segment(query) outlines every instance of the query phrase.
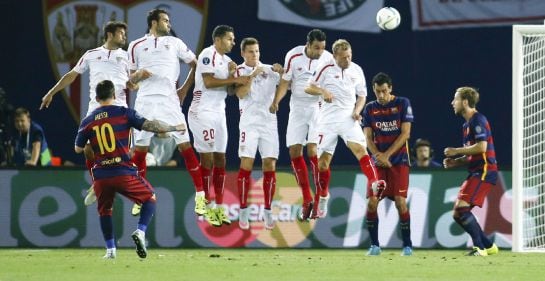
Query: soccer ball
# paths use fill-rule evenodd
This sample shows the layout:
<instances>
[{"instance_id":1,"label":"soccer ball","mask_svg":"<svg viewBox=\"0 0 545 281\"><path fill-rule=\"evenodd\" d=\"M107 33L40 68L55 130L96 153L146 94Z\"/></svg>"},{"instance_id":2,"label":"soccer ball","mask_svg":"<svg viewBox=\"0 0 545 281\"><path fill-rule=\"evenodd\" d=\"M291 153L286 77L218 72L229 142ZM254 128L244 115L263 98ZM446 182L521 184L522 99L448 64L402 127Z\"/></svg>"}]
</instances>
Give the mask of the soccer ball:
<instances>
[{"instance_id":1,"label":"soccer ball","mask_svg":"<svg viewBox=\"0 0 545 281\"><path fill-rule=\"evenodd\" d=\"M377 25L383 30L392 30L398 27L401 21L401 17L399 13L395 8L391 7L384 7L378 11L376 17Z\"/></svg>"}]
</instances>

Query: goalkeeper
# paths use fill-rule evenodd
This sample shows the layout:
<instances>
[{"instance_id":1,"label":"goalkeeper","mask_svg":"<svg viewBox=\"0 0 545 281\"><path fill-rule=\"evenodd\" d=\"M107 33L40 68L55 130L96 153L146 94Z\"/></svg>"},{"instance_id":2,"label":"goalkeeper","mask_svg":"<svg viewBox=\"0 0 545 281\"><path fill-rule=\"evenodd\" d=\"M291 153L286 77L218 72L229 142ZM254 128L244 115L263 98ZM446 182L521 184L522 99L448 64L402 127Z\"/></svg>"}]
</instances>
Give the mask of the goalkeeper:
<instances>
[{"instance_id":1,"label":"goalkeeper","mask_svg":"<svg viewBox=\"0 0 545 281\"><path fill-rule=\"evenodd\" d=\"M493 139L490 126L485 116L476 110L476 105L479 100L479 94L476 89L469 87L462 87L457 89L451 104L456 115L462 116L465 120L463 127L463 147L448 147L444 149L445 158L443 164L446 169L467 164L469 174L460 188L454 207L453 218L471 237L473 241L473 249L466 255L473 256L485 256L498 253L498 247L487 238L471 211L474 206L482 207L483 202L491 188L497 184L498 172Z\"/></svg>"}]
</instances>

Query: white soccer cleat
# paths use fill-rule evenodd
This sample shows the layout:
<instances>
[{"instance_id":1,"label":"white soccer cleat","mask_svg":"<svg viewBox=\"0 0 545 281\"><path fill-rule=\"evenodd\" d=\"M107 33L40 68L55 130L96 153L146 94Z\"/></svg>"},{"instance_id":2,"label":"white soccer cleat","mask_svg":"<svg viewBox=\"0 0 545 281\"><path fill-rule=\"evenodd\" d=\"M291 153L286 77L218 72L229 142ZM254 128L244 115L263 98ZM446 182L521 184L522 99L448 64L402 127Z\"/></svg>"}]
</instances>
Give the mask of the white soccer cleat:
<instances>
[{"instance_id":1,"label":"white soccer cleat","mask_svg":"<svg viewBox=\"0 0 545 281\"><path fill-rule=\"evenodd\" d=\"M247 208L243 208L245 209L240 209L239 216L239 227L244 230L248 230L250 228L249 219L249 209Z\"/></svg>"},{"instance_id":2,"label":"white soccer cleat","mask_svg":"<svg viewBox=\"0 0 545 281\"><path fill-rule=\"evenodd\" d=\"M87 190L87 194L84 200L84 205L87 206L92 205L97 199L96 195L94 191L94 185L90 185L92 186Z\"/></svg>"},{"instance_id":3,"label":"white soccer cleat","mask_svg":"<svg viewBox=\"0 0 545 281\"><path fill-rule=\"evenodd\" d=\"M272 230L275 226L275 222L273 218L272 211L273 210L269 210L265 209L264 212L264 223L265 229L270 230Z\"/></svg>"},{"instance_id":4,"label":"white soccer cleat","mask_svg":"<svg viewBox=\"0 0 545 281\"><path fill-rule=\"evenodd\" d=\"M136 246L136 251L137 255L141 258L146 258L147 256L147 251L145 243L145 234L143 231L136 229L131 236Z\"/></svg>"},{"instance_id":5,"label":"white soccer cleat","mask_svg":"<svg viewBox=\"0 0 545 281\"><path fill-rule=\"evenodd\" d=\"M384 191L386 188L386 182L383 180L377 180L371 184L371 189L373 193L373 196L378 197L376 198L382 199L382 195Z\"/></svg>"},{"instance_id":6,"label":"white soccer cleat","mask_svg":"<svg viewBox=\"0 0 545 281\"><path fill-rule=\"evenodd\" d=\"M103 259L115 259L116 257L116 248L109 248L106 251L106 253L103 257Z\"/></svg>"}]
</instances>

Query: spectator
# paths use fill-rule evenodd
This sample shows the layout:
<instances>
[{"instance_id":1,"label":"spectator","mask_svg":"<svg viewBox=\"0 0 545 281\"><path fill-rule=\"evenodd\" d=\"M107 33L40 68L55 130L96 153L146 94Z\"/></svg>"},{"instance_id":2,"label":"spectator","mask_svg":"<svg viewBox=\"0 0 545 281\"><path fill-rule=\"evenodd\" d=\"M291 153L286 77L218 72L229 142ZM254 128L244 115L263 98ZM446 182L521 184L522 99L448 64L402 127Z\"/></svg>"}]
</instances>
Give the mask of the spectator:
<instances>
[{"instance_id":1,"label":"spectator","mask_svg":"<svg viewBox=\"0 0 545 281\"><path fill-rule=\"evenodd\" d=\"M0 86L0 166L11 165L12 163L11 142L10 138L13 134L13 112L14 110L12 105L8 103L6 92Z\"/></svg>"},{"instance_id":2,"label":"spectator","mask_svg":"<svg viewBox=\"0 0 545 281\"><path fill-rule=\"evenodd\" d=\"M428 168L433 168L442 167L441 163L433 160L433 149L430 142L426 139L418 138L415 143L413 153L414 160L412 164L413 167Z\"/></svg>"},{"instance_id":3,"label":"spectator","mask_svg":"<svg viewBox=\"0 0 545 281\"><path fill-rule=\"evenodd\" d=\"M14 164L17 166L47 166L51 165L51 154L50 154L45 136L44 131L40 125L32 121L31 120L29 111L25 108L20 107L15 110L14 121L16 131L14 135L13 146L14 144Z\"/></svg>"}]
</instances>

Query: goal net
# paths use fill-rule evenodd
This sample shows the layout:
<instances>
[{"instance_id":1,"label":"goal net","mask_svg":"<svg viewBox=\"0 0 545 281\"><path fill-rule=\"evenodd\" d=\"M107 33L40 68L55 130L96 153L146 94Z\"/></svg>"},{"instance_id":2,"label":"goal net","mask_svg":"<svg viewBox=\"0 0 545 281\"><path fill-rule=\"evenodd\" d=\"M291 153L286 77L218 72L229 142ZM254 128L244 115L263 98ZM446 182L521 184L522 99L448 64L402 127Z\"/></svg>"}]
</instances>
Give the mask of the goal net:
<instances>
[{"instance_id":1,"label":"goal net","mask_svg":"<svg viewBox=\"0 0 545 281\"><path fill-rule=\"evenodd\" d=\"M512 116L513 126L513 157L512 161L513 173L512 183L513 201L513 225L512 234L513 252L545 252L545 25L513 25L513 77L513 112Z\"/></svg>"}]
</instances>

